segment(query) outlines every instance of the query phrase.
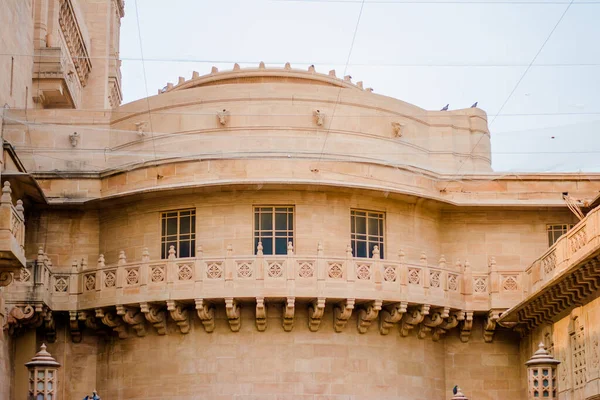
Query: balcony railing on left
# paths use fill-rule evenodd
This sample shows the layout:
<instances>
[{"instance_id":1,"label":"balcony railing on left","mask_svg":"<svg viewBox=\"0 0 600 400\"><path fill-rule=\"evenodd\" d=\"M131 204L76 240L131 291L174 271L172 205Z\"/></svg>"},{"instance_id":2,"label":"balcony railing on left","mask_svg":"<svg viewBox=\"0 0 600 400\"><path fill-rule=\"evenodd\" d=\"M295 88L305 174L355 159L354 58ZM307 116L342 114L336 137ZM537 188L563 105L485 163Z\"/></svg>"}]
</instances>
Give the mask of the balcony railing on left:
<instances>
[{"instance_id":1,"label":"balcony railing on left","mask_svg":"<svg viewBox=\"0 0 600 400\"><path fill-rule=\"evenodd\" d=\"M6 181L2 189L2 195L0 198L0 286L7 286L12 280L12 273L19 273L22 267L26 267L25 250L24 252L25 230L24 209L22 200L18 200L15 207L12 202L12 192L9 181Z\"/></svg>"}]
</instances>

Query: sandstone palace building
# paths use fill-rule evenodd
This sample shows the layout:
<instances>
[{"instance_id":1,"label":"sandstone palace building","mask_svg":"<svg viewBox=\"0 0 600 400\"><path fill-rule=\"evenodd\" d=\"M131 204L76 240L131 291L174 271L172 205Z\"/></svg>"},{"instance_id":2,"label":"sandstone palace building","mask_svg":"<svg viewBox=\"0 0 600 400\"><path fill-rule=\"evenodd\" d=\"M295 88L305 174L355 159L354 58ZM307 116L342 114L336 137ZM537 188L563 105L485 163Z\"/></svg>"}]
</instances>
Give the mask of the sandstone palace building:
<instances>
[{"instance_id":1,"label":"sandstone palace building","mask_svg":"<svg viewBox=\"0 0 600 400\"><path fill-rule=\"evenodd\" d=\"M183 77L147 98L122 105L118 33L125 8L122 0L0 0L0 126L3 142L0 211L0 399L80 399L96 390L103 399L419 400L526 400L538 398L569 400L600 399L600 174L551 173L509 174L492 171L487 113L477 107L433 112L377 93L348 77L310 67L257 65Z\"/></svg>"}]
</instances>

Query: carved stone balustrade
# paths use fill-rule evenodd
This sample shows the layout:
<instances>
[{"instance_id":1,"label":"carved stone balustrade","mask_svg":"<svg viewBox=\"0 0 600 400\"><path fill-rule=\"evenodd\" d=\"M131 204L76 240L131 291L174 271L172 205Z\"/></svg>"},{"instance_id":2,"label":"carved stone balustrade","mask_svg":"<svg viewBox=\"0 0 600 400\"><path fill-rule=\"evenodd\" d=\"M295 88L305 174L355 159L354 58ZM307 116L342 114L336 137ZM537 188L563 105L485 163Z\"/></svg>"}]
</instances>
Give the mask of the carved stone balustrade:
<instances>
[{"instance_id":1,"label":"carved stone balustrade","mask_svg":"<svg viewBox=\"0 0 600 400\"><path fill-rule=\"evenodd\" d=\"M545 322L554 321L577 306L582 300L596 296L600 288L600 206L591 211L576 225L567 233L559 238L555 244L541 257L530 265L525 272L525 276L528 282L528 297L497 318L499 324L509 327L517 327L522 330L528 331Z\"/></svg>"},{"instance_id":2,"label":"carved stone balustrade","mask_svg":"<svg viewBox=\"0 0 600 400\"><path fill-rule=\"evenodd\" d=\"M26 264L24 248L25 233L24 216L24 208L20 199L15 207L12 202L10 183L6 181L2 189L2 195L0 201L0 286L7 286L13 279L11 273L19 274L21 270Z\"/></svg>"},{"instance_id":3,"label":"carved stone balustrade","mask_svg":"<svg viewBox=\"0 0 600 400\"><path fill-rule=\"evenodd\" d=\"M59 0L59 11L56 16L62 35L49 35L46 47L36 48L34 58L33 83L33 99L45 108L79 108L81 101L81 92L87 81L92 65L90 55L90 42L89 35L77 3L70 0Z\"/></svg>"},{"instance_id":4,"label":"carved stone balustrade","mask_svg":"<svg viewBox=\"0 0 600 400\"><path fill-rule=\"evenodd\" d=\"M359 332L367 332L374 321L382 334L388 334L391 329L401 329L406 335L420 324L425 324L416 330L421 338L432 337L437 340L449 330L460 326L462 338L468 339L474 313L483 316L494 308L489 294L491 275L471 274L469 263L448 266L444 261L432 266L422 259L419 263L406 262L403 255L397 260L373 258L354 258L349 251L345 257L328 257L320 245L316 255L297 255L291 248L286 255L233 255L233 249L229 246L223 257L206 257L199 246L196 258L177 258L171 248L169 259L152 260L145 250L141 261L128 261L125 252L120 253L116 264L107 264L102 254L95 266L89 266L85 260L75 261L71 267L54 267L41 248L35 263L22 269L15 282L6 293L7 305L16 304L26 300L39 302L54 312L74 312L86 315L103 315L98 321L111 321L109 327L124 336L124 327L133 327L133 335L142 335L145 322L152 324L161 335L165 333L167 317L174 320L183 334L189 330L191 319L198 315L207 333L215 330L215 308L223 307L232 331L240 330L240 308L255 310L257 330L264 331L267 327L267 314L273 303L282 310L281 326L287 331L293 331L299 308L305 309L309 317L306 323L311 332L319 330L326 307L333 313L333 327L339 332L345 329L348 321L352 316L357 320ZM493 336L494 322L485 333L489 339ZM515 273L517 282L521 281L521 274Z\"/></svg>"}]
</instances>

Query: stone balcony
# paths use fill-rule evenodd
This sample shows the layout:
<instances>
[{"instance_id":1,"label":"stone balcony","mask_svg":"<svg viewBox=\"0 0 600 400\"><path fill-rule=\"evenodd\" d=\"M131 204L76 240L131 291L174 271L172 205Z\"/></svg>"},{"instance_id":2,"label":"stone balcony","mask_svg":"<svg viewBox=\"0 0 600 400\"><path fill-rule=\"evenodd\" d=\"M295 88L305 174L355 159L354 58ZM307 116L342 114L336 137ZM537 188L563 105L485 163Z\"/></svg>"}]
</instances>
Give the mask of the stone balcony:
<instances>
[{"instance_id":1,"label":"stone balcony","mask_svg":"<svg viewBox=\"0 0 600 400\"><path fill-rule=\"evenodd\" d=\"M17 273L26 266L24 247L25 234L24 215L24 210L22 201L18 199L16 207L12 203L10 183L5 181L0 200L0 286L6 286L12 281L12 277L11 273Z\"/></svg>"},{"instance_id":2,"label":"stone balcony","mask_svg":"<svg viewBox=\"0 0 600 400\"><path fill-rule=\"evenodd\" d=\"M502 316L501 323L507 326L519 325L519 329L530 330L544 322L553 321L579 304L584 300L589 301L599 294L600 286L600 206L591 211L576 225L566 234L561 237L538 259L531 264L525 271L529 285L528 291L530 295Z\"/></svg>"},{"instance_id":3,"label":"stone balcony","mask_svg":"<svg viewBox=\"0 0 600 400\"><path fill-rule=\"evenodd\" d=\"M205 327L214 325L214 308L223 305L232 330L239 330L239 307L255 308L258 330L264 322L267 307L282 310L282 324L285 330L291 330L296 307L309 308L310 325L318 329L325 306L333 307L335 311L334 329L341 330L354 311L358 313L358 331L364 333L373 320L379 319L380 333L387 334L392 326L399 324L403 336L418 325L419 336L423 338L429 333L435 341L450 329L461 325L461 338L468 340L474 315L485 316L486 341L491 341L497 320L502 311L524 298L522 272L500 270L492 260L487 273L474 273L468 262L448 265L443 257L433 266L423 254L417 262L409 262L401 252L397 260L381 260L375 250L373 258L354 258L349 247L343 256L326 256L321 245L313 255L297 255L290 244L287 255L262 255L259 247L258 255L234 255L231 245L222 257L205 256L200 245L195 258L176 258L173 248L168 259L152 260L146 251L141 261L129 262L122 251L116 264L107 265L101 254L95 267L75 264L71 267L53 267L41 248L36 262L23 269L6 294L7 303L13 306L13 323L17 324L24 307L37 308L44 316L48 312L68 312L73 321L95 318L112 329L127 321L141 329L145 320L155 324L159 313L163 321L167 313L177 322L183 334L188 329L191 310L196 310ZM93 320L89 326L99 326Z\"/></svg>"},{"instance_id":4,"label":"stone balcony","mask_svg":"<svg viewBox=\"0 0 600 400\"><path fill-rule=\"evenodd\" d=\"M47 47L35 49L33 77L33 98L35 102L41 104L43 108L79 108L81 101L81 93L86 84L92 65L90 55L90 40L81 11L77 3L70 0L59 0L58 23L60 27L60 35L56 36L49 34L47 38Z\"/></svg>"}]
</instances>

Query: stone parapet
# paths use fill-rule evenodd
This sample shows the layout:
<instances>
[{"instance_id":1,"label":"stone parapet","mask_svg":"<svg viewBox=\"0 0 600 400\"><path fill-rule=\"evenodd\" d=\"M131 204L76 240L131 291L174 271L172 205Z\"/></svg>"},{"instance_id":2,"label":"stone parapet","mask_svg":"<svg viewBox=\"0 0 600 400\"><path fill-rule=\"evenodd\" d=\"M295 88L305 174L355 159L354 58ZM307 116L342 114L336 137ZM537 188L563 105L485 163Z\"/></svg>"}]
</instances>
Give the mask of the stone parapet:
<instances>
[{"instance_id":1,"label":"stone parapet","mask_svg":"<svg viewBox=\"0 0 600 400\"><path fill-rule=\"evenodd\" d=\"M365 332L374 320L379 320L381 334L386 334L396 324L405 336L414 328L422 339L429 335L436 341L449 330L459 326L462 340L468 340L474 314L485 315L485 341L491 341L502 307L506 308L502 293L511 299L522 298L521 272L510 272L511 280L486 274L472 273L468 262L449 267L443 258L435 265L429 264L424 256L417 262L408 262L402 253L398 260L381 260L376 251L373 258L354 258L348 248L346 256L325 256L320 245L316 255L296 255L290 245L287 255L234 255L230 245L224 257L205 257L200 246L196 258L176 258L173 249L166 260L151 260L146 251L140 261L130 262L122 251L117 263L107 265L102 254L96 266L53 267L41 249L36 264L24 269L6 294L7 302L14 305L36 300L54 312L63 311L85 315L101 314L103 319L111 309L119 315L129 315L134 321L136 313L145 313L154 324L160 323L162 313L167 311L174 320L184 323L186 310L195 308L207 331L212 324L212 309L219 304L225 305L232 330L236 329L237 309L242 305L256 307L257 329L262 323L269 303L285 303L283 326L292 330L295 306L309 307L310 325L314 331L318 329L325 305L333 304L337 310L334 325L337 330L342 330L353 312L358 312L359 332ZM490 289L500 285L499 300L490 296Z\"/></svg>"}]
</instances>

